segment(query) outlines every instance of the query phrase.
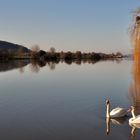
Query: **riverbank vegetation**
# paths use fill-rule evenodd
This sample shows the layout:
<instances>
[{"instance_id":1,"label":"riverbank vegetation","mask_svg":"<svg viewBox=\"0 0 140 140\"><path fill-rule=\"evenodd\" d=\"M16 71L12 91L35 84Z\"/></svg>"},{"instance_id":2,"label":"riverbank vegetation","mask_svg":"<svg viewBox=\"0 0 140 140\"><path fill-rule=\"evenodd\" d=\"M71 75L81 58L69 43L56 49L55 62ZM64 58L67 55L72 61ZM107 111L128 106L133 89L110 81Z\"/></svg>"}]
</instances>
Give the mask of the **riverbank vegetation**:
<instances>
[{"instance_id":1,"label":"riverbank vegetation","mask_svg":"<svg viewBox=\"0 0 140 140\"><path fill-rule=\"evenodd\" d=\"M104 60L108 59L123 58L123 55L119 52L110 54L100 53L91 52L87 53L79 51L73 52L67 51L69 52L62 52L64 51L58 52L54 51L55 49L56 48L51 48L50 51L46 52L42 50L40 50L36 52L31 52L31 58L33 59L46 60L50 60L48 61L53 60L51 61L56 60L54 61L59 60L65 60L63 61L70 60Z\"/></svg>"},{"instance_id":2,"label":"riverbank vegetation","mask_svg":"<svg viewBox=\"0 0 140 140\"><path fill-rule=\"evenodd\" d=\"M55 48L51 47L49 51L40 50L38 45L33 46L31 49L29 49L23 46L6 42L4 41L0 41L0 60L4 60L19 59L32 59L36 60L51 61L58 61L62 60L67 61L72 60L70 61L79 60L85 60L83 61L90 60L96 60L94 61L101 60L114 59L118 58L122 58L124 57L122 53L119 52L115 53L107 54L103 53L89 52L90 53L78 51L74 52L69 51L65 52L63 51L57 52Z\"/></svg>"}]
</instances>

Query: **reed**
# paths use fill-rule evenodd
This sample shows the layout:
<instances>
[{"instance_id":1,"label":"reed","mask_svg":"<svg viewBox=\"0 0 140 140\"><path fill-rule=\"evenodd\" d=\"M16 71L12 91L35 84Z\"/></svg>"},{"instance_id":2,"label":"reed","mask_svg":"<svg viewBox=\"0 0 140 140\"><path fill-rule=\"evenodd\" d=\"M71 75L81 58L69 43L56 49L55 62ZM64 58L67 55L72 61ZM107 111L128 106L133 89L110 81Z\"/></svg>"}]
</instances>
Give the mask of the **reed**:
<instances>
[{"instance_id":1,"label":"reed","mask_svg":"<svg viewBox=\"0 0 140 140\"><path fill-rule=\"evenodd\" d=\"M132 56L133 60L132 69L132 74L133 80L130 86L129 91L130 96L133 104L137 109L140 109L140 20L139 16L140 12L140 8L136 9L133 13L133 20L132 24L133 23L131 27L130 28L130 37L133 49L132 47Z\"/></svg>"}]
</instances>

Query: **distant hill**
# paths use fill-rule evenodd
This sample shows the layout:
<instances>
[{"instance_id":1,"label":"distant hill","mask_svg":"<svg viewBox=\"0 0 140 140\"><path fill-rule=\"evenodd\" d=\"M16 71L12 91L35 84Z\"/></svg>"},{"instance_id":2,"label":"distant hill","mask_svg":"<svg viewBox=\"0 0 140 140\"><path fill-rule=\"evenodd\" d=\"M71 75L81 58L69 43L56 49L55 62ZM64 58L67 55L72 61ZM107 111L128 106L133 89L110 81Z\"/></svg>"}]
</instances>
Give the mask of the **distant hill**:
<instances>
[{"instance_id":1,"label":"distant hill","mask_svg":"<svg viewBox=\"0 0 140 140\"><path fill-rule=\"evenodd\" d=\"M21 45L16 44L4 41L0 41L0 52L4 52L15 53L20 51L21 52L26 53L31 51L27 48Z\"/></svg>"}]
</instances>

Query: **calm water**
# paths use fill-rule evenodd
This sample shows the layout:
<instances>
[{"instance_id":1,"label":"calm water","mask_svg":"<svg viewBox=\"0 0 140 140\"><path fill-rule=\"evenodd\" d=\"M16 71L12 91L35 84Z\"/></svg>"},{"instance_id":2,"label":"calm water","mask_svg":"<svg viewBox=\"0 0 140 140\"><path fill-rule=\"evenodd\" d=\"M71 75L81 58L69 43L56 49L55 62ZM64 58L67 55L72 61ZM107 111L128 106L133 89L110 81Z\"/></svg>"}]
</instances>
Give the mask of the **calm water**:
<instances>
[{"instance_id":1,"label":"calm water","mask_svg":"<svg viewBox=\"0 0 140 140\"><path fill-rule=\"evenodd\" d=\"M106 132L105 109L105 100L110 99L111 103L111 107L121 106L127 108L132 104L132 100L129 91L130 86L133 80L132 69L132 61L124 60L120 62L110 61L99 62L92 64L85 63L80 65L74 64L69 65L64 63L54 64L50 63L45 66L40 67L37 65L31 65L28 61L18 62L20 61L12 62L0 63L0 135L0 139L7 140L11 139L14 140L76 140L115 140L126 140L130 138L131 127L129 126L127 118L123 120L110 120L110 133L107 137ZM136 140L140 139L140 129L137 129L135 135Z\"/></svg>"}]
</instances>

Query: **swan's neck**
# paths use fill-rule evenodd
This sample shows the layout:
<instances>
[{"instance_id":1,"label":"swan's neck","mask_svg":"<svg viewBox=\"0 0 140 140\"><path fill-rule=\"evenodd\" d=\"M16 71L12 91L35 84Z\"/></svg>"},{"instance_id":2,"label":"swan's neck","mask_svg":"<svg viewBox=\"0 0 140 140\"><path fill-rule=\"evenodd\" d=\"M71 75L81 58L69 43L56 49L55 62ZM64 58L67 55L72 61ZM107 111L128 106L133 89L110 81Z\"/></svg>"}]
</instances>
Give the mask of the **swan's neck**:
<instances>
[{"instance_id":1,"label":"swan's neck","mask_svg":"<svg viewBox=\"0 0 140 140\"><path fill-rule=\"evenodd\" d=\"M134 111L134 110L131 111L133 119L137 118L136 117Z\"/></svg>"},{"instance_id":2,"label":"swan's neck","mask_svg":"<svg viewBox=\"0 0 140 140\"><path fill-rule=\"evenodd\" d=\"M109 118L110 116L110 104L107 104L106 107L106 117Z\"/></svg>"}]
</instances>

